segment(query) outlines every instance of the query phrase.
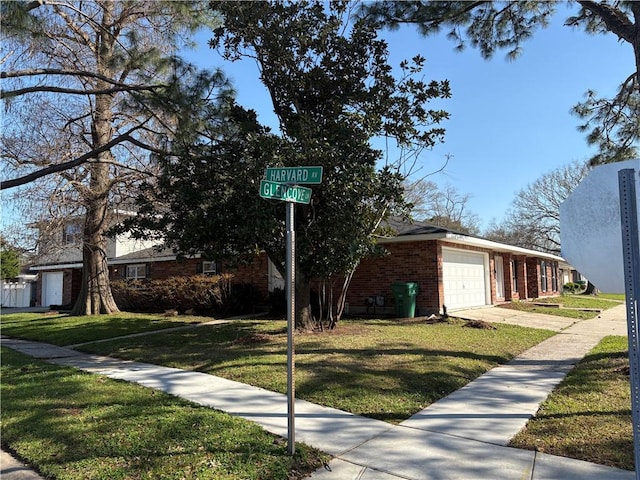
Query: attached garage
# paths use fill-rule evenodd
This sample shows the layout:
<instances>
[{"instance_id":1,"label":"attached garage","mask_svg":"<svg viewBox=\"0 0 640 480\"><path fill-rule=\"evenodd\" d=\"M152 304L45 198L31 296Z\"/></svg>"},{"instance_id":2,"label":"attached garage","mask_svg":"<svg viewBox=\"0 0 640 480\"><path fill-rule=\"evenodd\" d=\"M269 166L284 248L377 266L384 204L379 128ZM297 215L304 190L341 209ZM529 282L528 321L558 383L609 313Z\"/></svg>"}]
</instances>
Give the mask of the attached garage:
<instances>
[{"instance_id":1,"label":"attached garage","mask_svg":"<svg viewBox=\"0 0 640 480\"><path fill-rule=\"evenodd\" d=\"M446 248L442 248L443 270L442 281L444 297L444 304L448 310L482 306L491 304L489 285L489 256L485 253Z\"/></svg>"}]
</instances>

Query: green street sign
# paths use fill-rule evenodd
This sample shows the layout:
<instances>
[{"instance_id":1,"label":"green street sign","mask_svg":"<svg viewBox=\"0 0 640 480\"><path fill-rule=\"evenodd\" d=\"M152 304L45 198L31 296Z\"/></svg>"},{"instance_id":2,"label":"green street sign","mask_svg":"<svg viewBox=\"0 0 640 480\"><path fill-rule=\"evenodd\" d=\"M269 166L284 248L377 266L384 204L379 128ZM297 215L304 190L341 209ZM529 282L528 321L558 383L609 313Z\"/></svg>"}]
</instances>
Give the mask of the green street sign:
<instances>
[{"instance_id":1,"label":"green street sign","mask_svg":"<svg viewBox=\"0 0 640 480\"><path fill-rule=\"evenodd\" d=\"M310 202L312 190L309 188L298 186L293 186L266 180L262 180L260 186L260 197L267 199L272 199L283 200L298 203L309 204Z\"/></svg>"},{"instance_id":2,"label":"green street sign","mask_svg":"<svg viewBox=\"0 0 640 480\"><path fill-rule=\"evenodd\" d=\"M268 167L265 172L265 178L267 181L291 184L320 184L322 180L323 170L323 166L311 166L307 167Z\"/></svg>"}]
</instances>

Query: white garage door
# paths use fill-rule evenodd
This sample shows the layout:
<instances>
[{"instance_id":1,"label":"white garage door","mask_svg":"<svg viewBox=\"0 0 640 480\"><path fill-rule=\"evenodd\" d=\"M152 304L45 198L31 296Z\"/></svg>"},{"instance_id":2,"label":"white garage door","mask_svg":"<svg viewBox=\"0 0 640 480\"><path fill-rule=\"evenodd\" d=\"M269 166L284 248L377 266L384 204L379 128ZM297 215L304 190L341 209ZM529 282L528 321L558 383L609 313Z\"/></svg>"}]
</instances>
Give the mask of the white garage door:
<instances>
[{"instance_id":1,"label":"white garage door","mask_svg":"<svg viewBox=\"0 0 640 480\"><path fill-rule=\"evenodd\" d=\"M63 272L50 272L43 274L42 297L42 306L57 305L62 305L63 281Z\"/></svg>"},{"instance_id":2,"label":"white garage door","mask_svg":"<svg viewBox=\"0 0 640 480\"><path fill-rule=\"evenodd\" d=\"M487 305L487 288L485 264L486 254L450 249L443 249L443 277L444 303L448 310Z\"/></svg>"}]
</instances>

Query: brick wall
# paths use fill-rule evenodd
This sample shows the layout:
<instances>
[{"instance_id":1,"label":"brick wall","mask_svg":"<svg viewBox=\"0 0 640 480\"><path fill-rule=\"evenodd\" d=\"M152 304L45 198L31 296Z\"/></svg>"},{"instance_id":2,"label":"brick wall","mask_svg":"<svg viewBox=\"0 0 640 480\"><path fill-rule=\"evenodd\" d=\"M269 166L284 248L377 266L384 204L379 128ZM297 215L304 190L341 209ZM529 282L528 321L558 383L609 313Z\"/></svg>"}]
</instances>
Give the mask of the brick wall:
<instances>
[{"instance_id":1,"label":"brick wall","mask_svg":"<svg viewBox=\"0 0 640 480\"><path fill-rule=\"evenodd\" d=\"M435 241L425 241L423 242L407 242L383 245L391 255L366 258L362 260L353 277L347 297L351 309L366 308L368 297L383 296L385 300L385 307L394 307L394 299L392 284L396 282L417 282L419 286L419 292L416 301L420 314L439 310L439 296L437 250L438 246Z\"/></svg>"},{"instance_id":2,"label":"brick wall","mask_svg":"<svg viewBox=\"0 0 640 480\"><path fill-rule=\"evenodd\" d=\"M527 298L535 298L549 296L556 296L560 294L560 286L559 269L556 268L556 284L554 289L553 272L553 263L557 266L557 262L548 261L544 261L544 270L546 274L547 284L546 289L543 288L542 281L542 261L538 258L528 258L526 263L527 269L527 279L528 285Z\"/></svg>"},{"instance_id":3,"label":"brick wall","mask_svg":"<svg viewBox=\"0 0 640 480\"><path fill-rule=\"evenodd\" d=\"M519 300L526 300L528 297L528 287L527 260L526 256L522 255L517 255L513 257L516 263L517 292Z\"/></svg>"},{"instance_id":4,"label":"brick wall","mask_svg":"<svg viewBox=\"0 0 640 480\"><path fill-rule=\"evenodd\" d=\"M264 296L268 295L268 277L267 256L263 253L256 257L253 262L246 265L241 265L234 267L223 265L221 269L221 273L228 273L234 275L232 283L246 283L254 285ZM145 263L147 270L148 278L155 280L160 280L177 276L189 276L196 275L202 270L198 267L202 264L203 260L198 258L187 258L189 259L170 260ZM120 280L125 277L127 265L116 265L110 268L110 276L112 280ZM144 262L134 262L130 265L138 265Z\"/></svg>"},{"instance_id":5,"label":"brick wall","mask_svg":"<svg viewBox=\"0 0 640 480\"><path fill-rule=\"evenodd\" d=\"M386 307L390 307L391 313L394 305L394 297L391 284L395 282L418 282L420 290L416 303L419 315L441 311L444 300L444 294L442 282L443 263L442 252L443 247L479 252L488 253L491 302L525 299L541 296L558 295L558 291L553 289L551 261L547 263L548 290L542 293L540 286L540 258L490 251L492 250L433 240L428 241L395 243L383 245L391 253L385 256L363 259L354 275L347 297L351 309L356 312L367 308L367 298L384 295ZM503 256L505 294L505 298L497 298L496 293L495 255ZM517 288L514 288L513 280L514 272L517 279Z\"/></svg>"},{"instance_id":6,"label":"brick wall","mask_svg":"<svg viewBox=\"0 0 640 480\"><path fill-rule=\"evenodd\" d=\"M508 301L512 300L514 295L513 280L513 272L512 255L507 253L502 254L503 259L504 273L504 284L505 296L504 300Z\"/></svg>"},{"instance_id":7,"label":"brick wall","mask_svg":"<svg viewBox=\"0 0 640 480\"><path fill-rule=\"evenodd\" d=\"M81 289L82 283L82 277L83 277L81 269L73 269L71 275L71 303L74 304L78 297Z\"/></svg>"},{"instance_id":8,"label":"brick wall","mask_svg":"<svg viewBox=\"0 0 640 480\"><path fill-rule=\"evenodd\" d=\"M250 284L256 287L264 297L268 297L268 256L264 253L260 253L250 264L238 266L234 268L225 266L222 269L224 273L229 273L234 275L233 283L241 283Z\"/></svg>"},{"instance_id":9,"label":"brick wall","mask_svg":"<svg viewBox=\"0 0 640 480\"><path fill-rule=\"evenodd\" d=\"M61 305L73 305L79 293L79 290L82 274L80 269L63 269L58 271L63 273L62 296L62 301ZM45 273L50 273L47 271L41 271L38 276L35 286L36 290L36 306L42 306L43 296L43 278Z\"/></svg>"},{"instance_id":10,"label":"brick wall","mask_svg":"<svg viewBox=\"0 0 640 480\"><path fill-rule=\"evenodd\" d=\"M539 260L536 258L528 258L526 261L527 294L527 298L538 298L540 291L540 280L539 275L540 269Z\"/></svg>"},{"instance_id":11,"label":"brick wall","mask_svg":"<svg viewBox=\"0 0 640 480\"><path fill-rule=\"evenodd\" d=\"M547 286L546 291L542 289L542 284L539 293L538 297L551 296L556 296L560 294L561 286L560 270L557 266L557 262L545 261L545 267L547 282ZM554 283L554 263L555 265L555 286Z\"/></svg>"}]
</instances>

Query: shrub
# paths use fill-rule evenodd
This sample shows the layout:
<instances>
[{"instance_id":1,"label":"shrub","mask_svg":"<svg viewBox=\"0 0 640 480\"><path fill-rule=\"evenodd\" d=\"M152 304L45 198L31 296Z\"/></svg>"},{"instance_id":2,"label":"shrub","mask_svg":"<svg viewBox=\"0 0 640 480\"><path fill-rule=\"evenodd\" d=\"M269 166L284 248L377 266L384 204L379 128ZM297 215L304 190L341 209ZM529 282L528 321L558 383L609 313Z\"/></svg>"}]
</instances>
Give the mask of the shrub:
<instances>
[{"instance_id":1,"label":"shrub","mask_svg":"<svg viewBox=\"0 0 640 480\"><path fill-rule=\"evenodd\" d=\"M574 294L582 290L584 287L578 283L568 282L570 283L566 283L563 287L563 293Z\"/></svg>"},{"instance_id":2,"label":"shrub","mask_svg":"<svg viewBox=\"0 0 640 480\"><path fill-rule=\"evenodd\" d=\"M196 313L218 313L226 310L225 306L230 296L231 275L216 275L210 276L199 275L190 277L180 276L172 277L161 280L137 281L118 281L112 282L112 289L116 302L122 310L157 312L174 309L182 313L191 309Z\"/></svg>"},{"instance_id":3,"label":"shrub","mask_svg":"<svg viewBox=\"0 0 640 480\"><path fill-rule=\"evenodd\" d=\"M255 313L264 302L263 296L260 292L254 285L242 283L240 284L232 284L229 292L226 298L224 299L222 307L227 314L240 314Z\"/></svg>"},{"instance_id":4,"label":"shrub","mask_svg":"<svg viewBox=\"0 0 640 480\"><path fill-rule=\"evenodd\" d=\"M275 288L269 295L270 314L274 316L286 316L286 311L287 301L285 297L285 289Z\"/></svg>"}]
</instances>

